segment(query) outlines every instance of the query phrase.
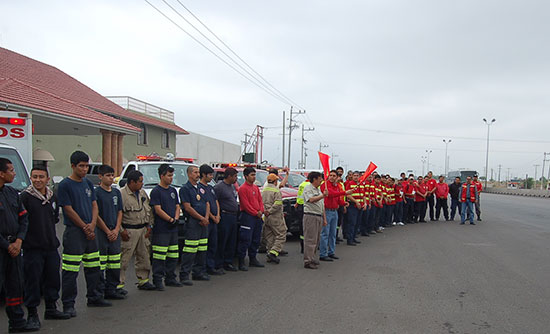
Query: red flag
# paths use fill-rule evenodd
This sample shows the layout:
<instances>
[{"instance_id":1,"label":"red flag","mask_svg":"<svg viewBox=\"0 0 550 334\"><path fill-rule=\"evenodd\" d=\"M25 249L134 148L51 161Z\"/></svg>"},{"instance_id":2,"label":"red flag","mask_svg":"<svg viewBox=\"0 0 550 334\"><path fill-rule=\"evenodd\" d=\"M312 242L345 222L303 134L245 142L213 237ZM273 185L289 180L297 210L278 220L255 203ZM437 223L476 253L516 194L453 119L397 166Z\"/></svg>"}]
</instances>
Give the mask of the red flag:
<instances>
[{"instance_id":1,"label":"red flag","mask_svg":"<svg viewBox=\"0 0 550 334\"><path fill-rule=\"evenodd\" d=\"M368 167L360 180L360 182L364 182L368 176L374 172L376 170L377 166L372 162L371 161Z\"/></svg>"},{"instance_id":2,"label":"red flag","mask_svg":"<svg viewBox=\"0 0 550 334\"><path fill-rule=\"evenodd\" d=\"M325 179L326 181L328 178L328 177L330 170L329 162L330 156L319 151L319 153L318 151L320 161L323 168Z\"/></svg>"}]
</instances>

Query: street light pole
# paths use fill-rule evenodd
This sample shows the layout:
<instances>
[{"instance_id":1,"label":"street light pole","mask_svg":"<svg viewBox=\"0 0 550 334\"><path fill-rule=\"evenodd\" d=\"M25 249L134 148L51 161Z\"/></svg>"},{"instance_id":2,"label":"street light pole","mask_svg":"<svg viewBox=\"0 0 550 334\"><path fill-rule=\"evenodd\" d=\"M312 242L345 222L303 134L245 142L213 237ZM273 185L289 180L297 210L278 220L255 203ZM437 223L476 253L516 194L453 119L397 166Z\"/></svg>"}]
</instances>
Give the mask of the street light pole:
<instances>
[{"instance_id":1,"label":"street light pole","mask_svg":"<svg viewBox=\"0 0 550 334\"><path fill-rule=\"evenodd\" d=\"M330 146L325 144L320 143L319 146L319 152L321 152L323 148L327 148ZM319 159L319 162L318 169L321 169L321 163Z\"/></svg>"},{"instance_id":2,"label":"street light pole","mask_svg":"<svg viewBox=\"0 0 550 334\"><path fill-rule=\"evenodd\" d=\"M445 150L445 177L447 177L448 169L448 144L452 142L452 140L450 139L447 140L443 139L443 143L444 142L446 147Z\"/></svg>"},{"instance_id":3,"label":"street light pole","mask_svg":"<svg viewBox=\"0 0 550 334\"><path fill-rule=\"evenodd\" d=\"M425 168L426 158L425 156L421 156L422 168L422 176L424 176L425 172Z\"/></svg>"},{"instance_id":4,"label":"street light pole","mask_svg":"<svg viewBox=\"0 0 550 334\"><path fill-rule=\"evenodd\" d=\"M427 156L427 165L426 172L429 172L430 170L430 155L432 152L432 150L426 150Z\"/></svg>"},{"instance_id":5,"label":"street light pole","mask_svg":"<svg viewBox=\"0 0 550 334\"><path fill-rule=\"evenodd\" d=\"M486 123L487 127L487 144L486 157L485 176L485 188L487 188L488 178L488 168L489 148L489 144L490 126L497 120L493 118L490 122L483 118L483 121Z\"/></svg>"}]
</instances>

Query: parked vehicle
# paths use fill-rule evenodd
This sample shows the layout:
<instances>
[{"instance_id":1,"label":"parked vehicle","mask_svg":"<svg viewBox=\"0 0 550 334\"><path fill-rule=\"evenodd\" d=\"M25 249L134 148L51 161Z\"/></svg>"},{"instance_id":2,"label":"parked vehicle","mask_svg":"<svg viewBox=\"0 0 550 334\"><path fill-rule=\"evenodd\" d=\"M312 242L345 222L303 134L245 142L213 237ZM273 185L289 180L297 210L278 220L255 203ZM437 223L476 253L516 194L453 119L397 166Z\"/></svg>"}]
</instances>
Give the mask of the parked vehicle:
<instances>
[{"instance_id":1,"label":"parked vehicle","mask_svg":"<svg viewBox=\"0 0 550 334\"><path fill-rule=\"evenodd\" d=\"M13 111L0 111L0 143L10 146L16 149L19 155L28 169L32 168L32 119L30 114L24 113L20 113Z\"/></svg>"},{"instance_id":2,"label":"parked vehicle","mask_svg":"<svg viewBox=\"0 0 550 334\"><path fill-rule=\"evenodd\" d=\"M0 156L9 159L12 163L16 172L16 176L13 182L9 184L12 187L21 192L31 184L29 177L28 170L22 156L18 150L14 147L0 142Z\"/></svg>"},{"instance_id":3,"label":"parked vehicle","mask_svg":"<svg viewBox=\"0 0 550 334\"><path fill-rule=\"evenodd\" d=\"M283 201L283 210L286 224L289 232L293 234L298 234L300 230L300 221L295 206L297 198L297 189L290 187L285 187L281 189L281 193ZM216 183L222 181L224 178L224 172L227 167L234 167L238 172L237 181L235 185L236 189L245 182L243 171L246 166L226 163L228 164L214 164L213 168L215 172L214 179ZM261 188L265 184L268 175L268 171L261 169L256 169L256 180L255 184ZM251 167L258 167L255 165L251 165Z\"/></svg>"},{"instance_id":4,"label":"parked vehicle","mask_svg":"<svg viewBox=\"0 0 550 334\"><path fill-rule=\"evenodd\" d=\"M174 169L174 176L172 186L174 186L178 192L181 187L188 182L187 172L187 168L195 164L186 162L190 160L177 160L171 155L163 158L157 155L151 155L147 156L138 156L137 160L128 162L121 173L121 177L116 179L114 186L121 188L127 183L127 176L130 171L137 170L143 174L143 188L149 196L154 187L159 184L160 180L158 173L158 169L161 164L169 163ZM179 248L182 249L183 245L185 228L185 224L187 221L187 217L182 208L182 216L180 216L178 229L179 243Z\"/></svg>"}]
</instances>

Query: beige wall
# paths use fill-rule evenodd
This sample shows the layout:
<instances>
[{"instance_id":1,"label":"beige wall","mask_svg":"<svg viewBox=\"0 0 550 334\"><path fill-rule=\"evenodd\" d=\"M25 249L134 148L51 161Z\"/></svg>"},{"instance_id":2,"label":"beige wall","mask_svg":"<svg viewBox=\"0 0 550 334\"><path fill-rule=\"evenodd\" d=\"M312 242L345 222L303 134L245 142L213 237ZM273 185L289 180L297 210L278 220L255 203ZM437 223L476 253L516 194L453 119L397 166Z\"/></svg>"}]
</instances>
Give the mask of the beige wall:
<instances>
[{"instance_id":1,"label":"beige wall","mask_svg":"<svg viewBox=\"0 0 550 334\"><path fill-rule=\"evenodd\" d=\"M33 149L40 148L47 150L54 156L55 161L49 163L50 172L52 176L65 176L69 175L71 171L69 158L71 154L76 150L80 150L86 152L90 157L93 162L101 162L102 158L102 137L98 131L98 135L81 136L67 135L33 135ZM123 155L125 162L134 159L136 155L146 155L155 152L162 156L167 153L171 153L175 154L176 150L175 146L176 144L175 132L169 131L170 143L170 148L166 149L161 148L161 140L163 129L151 126L147 126L148 134L148 145L137 145L137 135L125 135L123 141L124 151ZM139 126L134 122L128 122L134 125Z\"/></svg>"}]
</instances>

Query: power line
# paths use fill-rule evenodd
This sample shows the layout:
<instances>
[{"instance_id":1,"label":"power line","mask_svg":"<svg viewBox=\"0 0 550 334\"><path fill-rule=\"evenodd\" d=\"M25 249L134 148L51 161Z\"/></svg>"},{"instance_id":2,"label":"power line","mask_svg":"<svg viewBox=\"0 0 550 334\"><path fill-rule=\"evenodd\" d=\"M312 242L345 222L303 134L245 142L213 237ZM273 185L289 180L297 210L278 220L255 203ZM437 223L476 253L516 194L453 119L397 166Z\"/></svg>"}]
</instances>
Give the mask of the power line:
<instances>
[{"instance_id":1,"label":"power line","mask_svg":"<svg viewBox=\"0 0 550 334\"><path fill-rule=\"evenodd\" d=\"M322 126L327 126L332 128L347 129L349 130L364 131L379 133L383 133L399 135L418 136L422 137L439 138L450 136L447 133L446 136L438 135L434 135L418 133L397 131L385 130L365 128L346 126L332 124L320 123L316 124ZM491 138L491 141L511 142L532 143L550 143L550 141L523 140L499 139L495 139ZM486 138L470 137L466 137L452 136L453 139L478 140L486 140Z\"/></svg>"},{"instance_id":2,"label":"power line","mask_svg":"<svg viewBox=\"0 0 550 334\"><path fill-rule=\"evenodd\" d=\"M268 86L258 79L238 62L229 55L223 50L192 23L188 20L177 10L165 0L162 0L165 4L196 31L203 37L207 40L218 50L229 59L237 66L246 73L259 84L274 94L287 101L287 103L292 104L291 101L277 93ZM179 0L177 0L183 7L187 9Z\"/></svg>"},{"instance_id":3,"label":"power line","mask_svg":"<svg viewBox=\"0 0 550 334\"><path fill-rule=\"evenodd\" d=\"M163 12L147 0L143 0L148 4L178 28L186 34L196 42L229 67L239 74L247 80L252 83L284 104L290 104L289 102L274 94L260 85L253 81L224 59L219 56L218 54L213 51L187 31Z\"/></svg>"},{"instance_id":4,"label":"power line","mask_svg":"<svg viewBox=\"0 0 550 334\"><path fill-rule=\"evenodd\" d=\"M300 109L305 109L288 97L275 87L267 80L253 68L230 47L220 38L201 20L189 9L179 0L176 1L191 15L209 32L224 46L243 63L253 72L259 77L268 85L272 88L282 96L288 101L289 101L293 104Z\"/></svg>"}]
</instances>

